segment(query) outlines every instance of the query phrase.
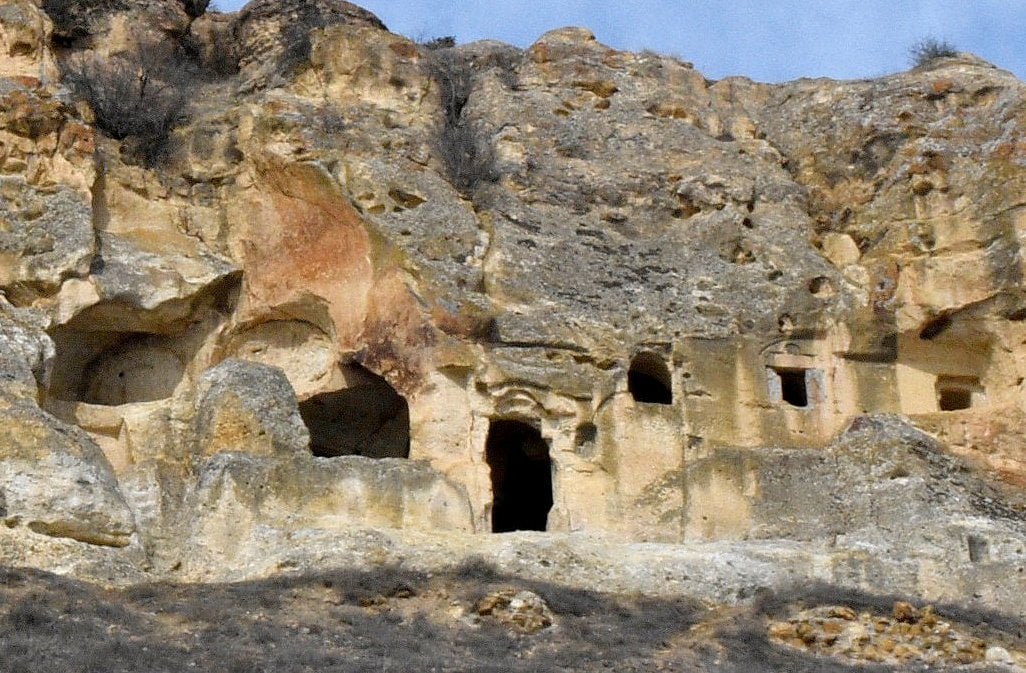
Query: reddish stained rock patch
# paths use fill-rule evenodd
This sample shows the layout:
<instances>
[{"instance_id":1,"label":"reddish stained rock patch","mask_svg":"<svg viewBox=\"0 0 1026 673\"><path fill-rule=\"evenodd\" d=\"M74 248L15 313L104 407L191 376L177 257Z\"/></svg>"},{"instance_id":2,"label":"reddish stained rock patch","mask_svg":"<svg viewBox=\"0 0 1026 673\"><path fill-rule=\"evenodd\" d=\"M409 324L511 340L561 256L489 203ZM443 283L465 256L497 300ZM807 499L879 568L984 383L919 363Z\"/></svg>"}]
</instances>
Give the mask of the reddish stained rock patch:
<instances>
[{"instance_id":1,"label":"reddish stained rock patch","mask_svg":"<svg viewBox=\"0 0 1026 673\"><path fill-rule=\"evenodd\" d=\"M254 305L320 324L325 311L332 324L320 326L333 329L342 348L355 348L366 317L368 297L373 281L369 237L361 219L328 176L312 165L280 163L272 160L258 167L258 199L243 206L248 231L244 239L245 290Z\"/></svg>"}]
</instances>

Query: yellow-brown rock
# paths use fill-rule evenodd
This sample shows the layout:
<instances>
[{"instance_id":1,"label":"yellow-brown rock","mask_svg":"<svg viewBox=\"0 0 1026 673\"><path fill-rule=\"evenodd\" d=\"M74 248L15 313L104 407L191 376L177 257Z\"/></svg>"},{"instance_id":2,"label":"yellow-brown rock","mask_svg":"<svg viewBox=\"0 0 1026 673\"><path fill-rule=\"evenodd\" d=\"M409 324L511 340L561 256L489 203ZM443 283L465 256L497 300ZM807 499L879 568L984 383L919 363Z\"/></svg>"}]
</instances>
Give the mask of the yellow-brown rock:
<instances>
[{"instance_id":1,"label":"yellow-brown rock","mask_svg":"<svg viewBox=\"0 0 1026 673\"><path fill-rule=\"evenodd\" d=\"M57 72L56 65L49 44L52 26L48 17L30 0L13 0L5 3L0 13L0 77L9 78L27 87L52 86L56 84Z\"/></svg>"},{"instance_id":2,"label":"yellow-brown rock","mask_svg":"<svg viewBox=\"0 0 1026 673\"><path fill-rule=\"evenodd\" d=\"M489 547L603 544L638 561L636 580L652 587L683 567L678 581L716 600L736 599L772 584L813 579L1021 612L1026 354L1026 304L1022 267L1025 89L1015 77L967 54L872 81L762 84L735 77L712 83L677 58L614 51L581 27L552 30L526 51L489 41L433 51L387 31L372 14L346 2L256 0L238 14L202 14L202 3L155 0L48 18L35 3L17 0L0 8L0 289L6 298L0 328L0 381L9 395L12 441L0 490L13 523L10 546L32 549L34 531L126 547L124 559L145 556L156 574L231 579L260 575L279 564L312 567L343 548L369 563L417 545L440 558L470 553L490 532ZM122 62L142 49L178 57L157 81L186 89L185 103L141 130L115 132L82 82L58 82L54 56ZM781 640L841 648L876 631L840 607L826 627L780 628ZM912 658L923 652L888 622L865 659ZM580 578L601 576L600 555L581 563ZM926 628L927 613L910 613L900 624ZM86 499L74 473L92 475Z\"/></svg>"}]
</instances>

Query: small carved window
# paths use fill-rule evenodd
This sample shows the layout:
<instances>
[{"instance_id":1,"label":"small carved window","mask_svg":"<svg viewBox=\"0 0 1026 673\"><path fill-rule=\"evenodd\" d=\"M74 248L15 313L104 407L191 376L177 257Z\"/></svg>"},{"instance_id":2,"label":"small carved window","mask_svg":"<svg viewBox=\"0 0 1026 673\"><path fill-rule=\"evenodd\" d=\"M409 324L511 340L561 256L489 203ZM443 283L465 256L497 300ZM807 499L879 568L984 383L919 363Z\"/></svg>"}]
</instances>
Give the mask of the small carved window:
<instances>
[{"instance_id":1,"label":"small carved window","mask_svg":"<svg viewBox=\"0 0 1026 673\"><path fill-rule=\"evenodd\" d=\"M790 367L769 367L768 374L771 400L778 402L782 402L797 408L806 408L810 406L811 398L809 388L809 374L812 370Z\"/></svg>"},{"instance_id":2,"label":"small carved window","mask_svg":"<svg viewBox=\"0 0 1026 673\"><path fill-rule=\"evenodd\" d=\"M953 411L970 409L982 400L984 392L978 378L965 376L937 376L936 389L939 411Z\"/></svg>"}]
</instances>

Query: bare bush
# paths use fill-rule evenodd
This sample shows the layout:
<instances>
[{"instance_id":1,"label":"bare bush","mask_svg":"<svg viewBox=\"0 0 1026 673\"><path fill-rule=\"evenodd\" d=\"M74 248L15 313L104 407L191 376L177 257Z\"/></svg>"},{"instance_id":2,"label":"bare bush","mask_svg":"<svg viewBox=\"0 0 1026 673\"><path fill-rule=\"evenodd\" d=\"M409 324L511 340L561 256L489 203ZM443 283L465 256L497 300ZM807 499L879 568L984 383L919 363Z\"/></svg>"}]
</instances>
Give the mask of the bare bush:
<instances>
[{"instance_id":1,"label":"bare bush","mask_svg":"<svg viewBox=\"0 0 1026 673\"><path fill-rule=\"evenodd\" d=\"M450 180L455 187L467 196L472 196L481 185L490 182L495 182L499 176L495 166L496 160L493 147L485 135L474 127L469 121L462 120L455 125L443 124L437 133L436 142L436 150Z\"/></svg>"},{"instance_id":2,"label":"bare bush","mask_svg":"<svg viewBox=\"0 0 1026 673\"><path fill-rule=\"evenodd\" d=\"M435 138L435 150L451 183L466 196L472 196L482 184L498 180L495 152L489 138L465 113L466 106L475 87L477 76L472 63L463 55L452 49L444 48L432 51L426 61L427 72L439 87L442 117Z\"/></svg>"},{"instance_id":3,"label":"bare bush","mask_svg":"<svg viewBox=\"0 0 1026 673\"><path fill-rule=\"evenodd\" d=\"M448 49L456 46L456 41L454 36L441 36L429 39L420 42L420 45L424 48L428 50Z\"/></svg>"},{"instance_id":4,"label":"bare bush","mask_svg":"<svg viewBox=\"0 0 1026 673\"><path fill-rule=\"evenodd\" d=\"M190 17L198 17L205 13L211 4L210 0L182 0L183 7Z\"/></svg>"},{"instance_id":5,"label":"bare bush","mask_svg":"<svg viewBox=\"0 0 1026 673\"><path fill-rule=\"evenodd\" d=\"M208 35L205 40L194 34L187 35L182 39L181 48L184 56L197 72L197 76L208 81L224 80L238 74L241 55L240 46L234 35L229 31L218 31Z\"/></svg>"},{"instance_id":6,"label":"bare bush","mask_svg":"<svg viewBox=\"0 0 1026 673\"><path fill-rule=\"evenodd\" d=\"M951 43L945 40L941 40L934 38L924 38L913 44L909 49L909 57L913 67L919 67L930 64L934 60L938 58L958 56L958 49Z\"/></svg>"},{"instance_id":7,"label":"bare bush","mask_svg":"<svg viewBox=\"0 0 1026 673\"><path fill-rule=\"evenodd\" d=\"M94 113L96 126L113 139L134 140L136 157L150 167L168 156L173 128L187 117L188 102L194 75L189 68L160 48L153 47L116 55L106 59L93 55L78 55L67 62L63 70L64 80L76 97L87 102Z\"/></svg>"},{"instance_id":8,"label":"bare bush","mask_svg":"<svg viewBox=\"0 0 1026 673\"><path fill-rule=\"evenodd\" d=\"M128 0L43 0L42 7L53 23L55 41L69 43L89 35L97 29L98 23L114 12L128 9Z\"/></svg>"},{"instance_id":9,"label":"bare bush","mask_svg":"<svg viewBox=\"0 0 1026 673\"><path fill-rule=\"evenodd\" d=\"M453 49L439 49L432 52L425 62L429 76L435 81L439 88L445 125L454 126L459 122L464 108L476 83L476 74L473 66L465 56Z\"/></svg>"}]
</instances>

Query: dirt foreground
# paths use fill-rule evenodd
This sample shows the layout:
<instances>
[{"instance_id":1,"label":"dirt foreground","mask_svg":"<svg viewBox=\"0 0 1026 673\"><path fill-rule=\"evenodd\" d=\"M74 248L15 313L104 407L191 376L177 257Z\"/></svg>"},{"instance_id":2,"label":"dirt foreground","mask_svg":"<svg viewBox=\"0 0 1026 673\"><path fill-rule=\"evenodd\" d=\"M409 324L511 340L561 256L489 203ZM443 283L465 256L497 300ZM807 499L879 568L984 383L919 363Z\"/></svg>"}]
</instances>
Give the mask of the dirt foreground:
<instances>
[{"instance_id":1,"label":"dirt foreground","mask_svg":"<svg viewBox=\"0 0 1026 673\"><path fill-rule=\"evenodd\" d=\"M102 587L34 570L3 568L0 574L0 668L6 672L153 673L179 671L247 673L426 671L788 671L1023 671L1026 625L999 615L862 594L823 586L793 592L761 595L739 607L727 608L690 599L604 594L503 575L484 562L468 562L451 573L433 575L386 568L373 572L335 571L229 584L144 584L126 588Z\"/></svg>"}]
</instances>

